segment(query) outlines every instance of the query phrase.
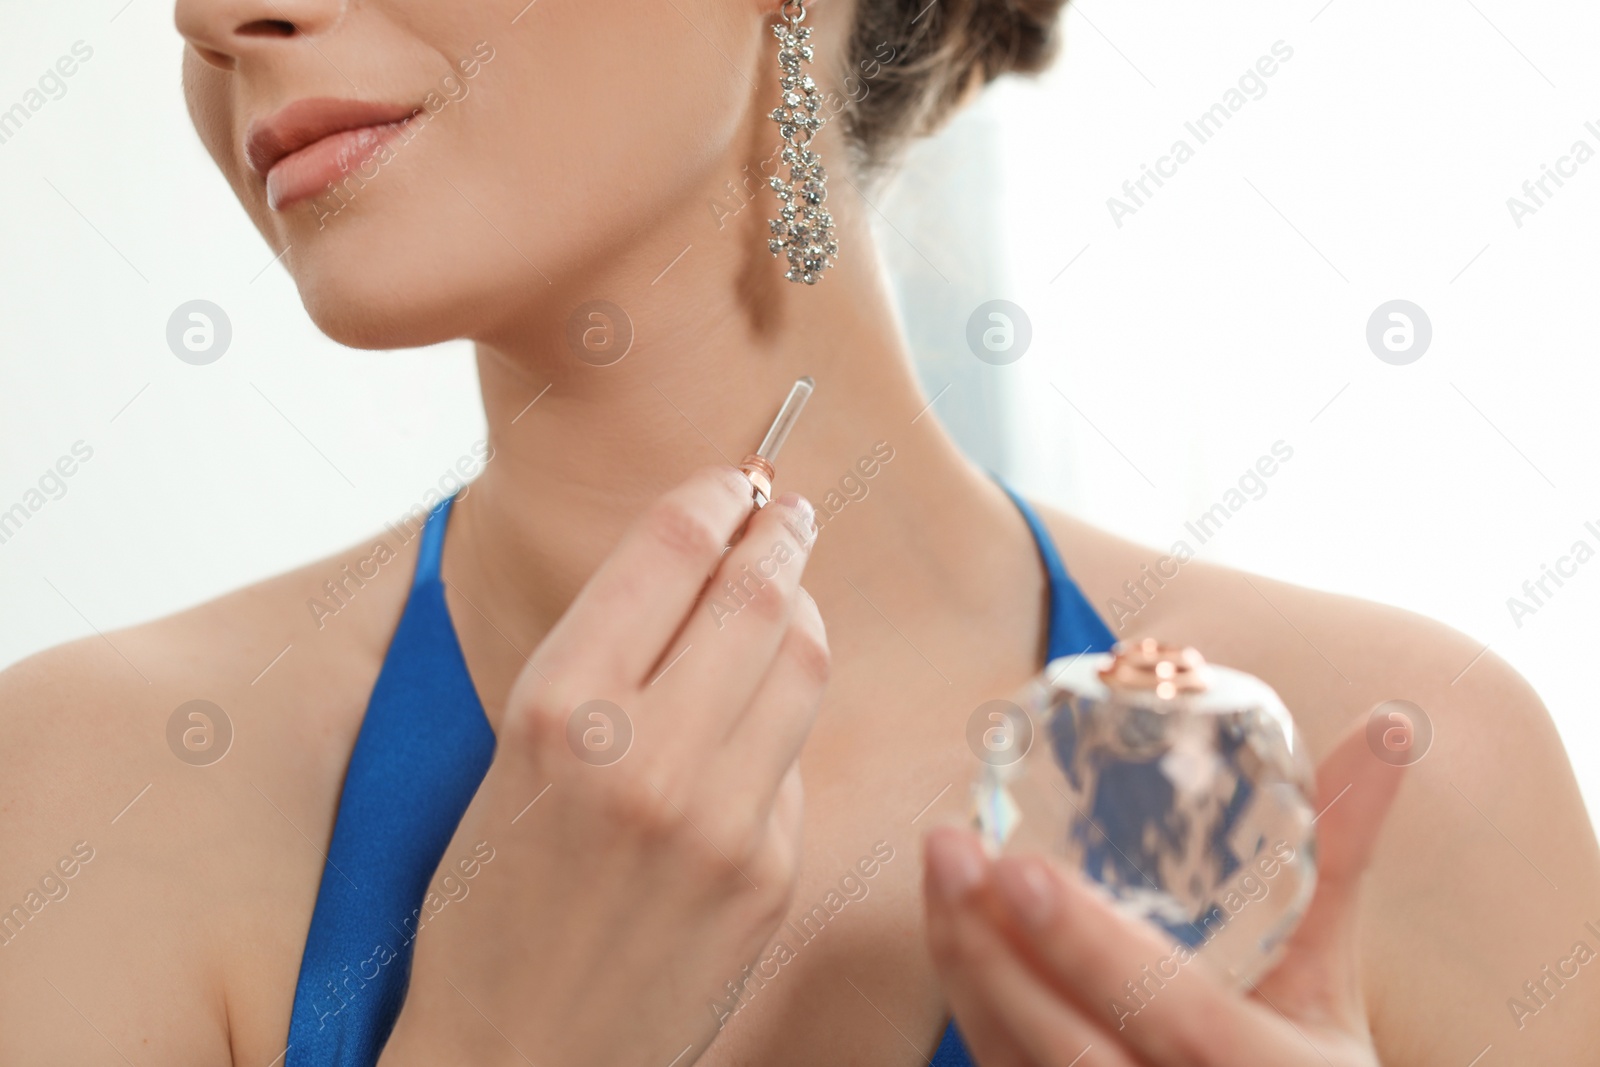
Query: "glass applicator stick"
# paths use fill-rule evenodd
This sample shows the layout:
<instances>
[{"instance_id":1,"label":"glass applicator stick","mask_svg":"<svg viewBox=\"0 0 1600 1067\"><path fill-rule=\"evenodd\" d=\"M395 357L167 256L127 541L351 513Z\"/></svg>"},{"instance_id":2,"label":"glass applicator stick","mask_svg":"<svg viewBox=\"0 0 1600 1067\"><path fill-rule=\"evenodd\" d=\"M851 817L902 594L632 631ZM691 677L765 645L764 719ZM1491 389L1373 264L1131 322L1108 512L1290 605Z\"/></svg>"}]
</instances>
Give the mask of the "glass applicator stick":
<instances>
[{"instance_id":1,"label":"glass applicator stick","mask_svg":"<svg viewBox=\"0 0 1600 1067\"><path fill-rule=\"evenodd\" d=\"M814 380L806 375L795 382L763 439L756 451L745 458L739 466L753 484L755 505L759 508L766 506L772 495L772 481L775 476L774 462L806 403L814 389Z\"/></svg>"},{"instance_id":2,"label":"glass applicator stick","mask_svg":"<svg viewBox=\"0 0 1600 1067\"><path fill-rule=\"evenodd\" d=\"M777 456L814 389L814 380L807 375L796 381L754 455L764 459L769 465L775 462Z\"/></svg>"}]
</instances>

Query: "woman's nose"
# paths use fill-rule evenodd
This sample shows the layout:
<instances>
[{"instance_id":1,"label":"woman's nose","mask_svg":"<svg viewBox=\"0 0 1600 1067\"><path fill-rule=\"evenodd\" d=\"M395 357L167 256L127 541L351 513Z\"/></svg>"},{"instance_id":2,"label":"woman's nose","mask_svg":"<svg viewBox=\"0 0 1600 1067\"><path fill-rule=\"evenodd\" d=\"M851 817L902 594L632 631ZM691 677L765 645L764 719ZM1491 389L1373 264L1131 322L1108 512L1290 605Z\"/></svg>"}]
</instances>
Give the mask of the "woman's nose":
<instances>
[{"instance_id":1,"label":"woman's nose","mask_svg":"<svg viewBox=\"0 0 1600 1067\"><path fill-rule=\"evenodd\" d=\"M313 37L336 25L345 12L349 0L176 0L175 20L178 31L208 64L231 71L243 57L268 51L275 46L300 37Z\"/></svg>"}]
</instances>

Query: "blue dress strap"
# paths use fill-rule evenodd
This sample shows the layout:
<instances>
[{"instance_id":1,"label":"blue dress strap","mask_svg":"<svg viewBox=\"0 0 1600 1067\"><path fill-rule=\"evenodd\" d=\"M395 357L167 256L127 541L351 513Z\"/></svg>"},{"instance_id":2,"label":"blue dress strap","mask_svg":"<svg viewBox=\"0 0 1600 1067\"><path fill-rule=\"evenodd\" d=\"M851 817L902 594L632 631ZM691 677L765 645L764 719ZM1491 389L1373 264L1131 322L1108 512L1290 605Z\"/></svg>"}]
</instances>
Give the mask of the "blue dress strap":
<instances>
[{"instance_id":1,"label":"blue dress strap","mask_svg":"<svg viewBox=\"0 0 1600 1067\"><path fill-rule=\"evenodd\" d=\"M299 972L291 1019L285 1067L369 1067L376 1063L403 1004L415 938L427 921L422 909L430 880L492 760L496 739L481 707L449 616L438 568L450 500L434 508L423 529L415 581L374 688L352 753Z\"/></svg>"},{"instance_id":2,"label":"blue dress strap","mask_svg":"<svg viewBox=\"0 0 1600 1067\"><path fill-rule=\"evenodd\" d=\"M930 1062L930 1067L974 1067L974 1062L966 1048L954 1021L947 1026L941 1041Z\"/></svg>"},{"instance_id":3,"label":"blue dress strap","mask_svg":"<svg viewBox=\"0 0 1600 1067\"><path fill-rule=\"evenodd\" d=\"M1116 642L1114 635L1069 575L1053 539L1039 516L1031 505L1003 482L999 482L1028 524L1048 577L1050 609L1047 633L1047 659L1093 652L1109 651Z\"/></svg>"},{"instance_id":4,"label":"blue dress strap","mask_svg":"<svg viewBox=\"0 0 1600 1067\"><path fill-rule=\"evenodd\" d=\"M1009 496L1027 523L1047 574L1049 607L1047 629L1047 660L1088 653L1109 651L1115 643L1115 637L1070 576L1054 540L1034 508L1003 481L995 479ZM947 1029L931 1063L931 1067L973 1067L973 1062L953 1021Z\"/></svg>"},{"instance_id":5,"label":"blue dress strap","mask_svg":"<svg viewBox=\"0 0 1600 1067\"><path fill-rule=\"evenodd\" d=\"M450 514L455 497L448 497L433 509L421 532L421 541L413 579L413 590L435 583L442 584L441 570L443 547Z\"/></svg>"}]
</instances>

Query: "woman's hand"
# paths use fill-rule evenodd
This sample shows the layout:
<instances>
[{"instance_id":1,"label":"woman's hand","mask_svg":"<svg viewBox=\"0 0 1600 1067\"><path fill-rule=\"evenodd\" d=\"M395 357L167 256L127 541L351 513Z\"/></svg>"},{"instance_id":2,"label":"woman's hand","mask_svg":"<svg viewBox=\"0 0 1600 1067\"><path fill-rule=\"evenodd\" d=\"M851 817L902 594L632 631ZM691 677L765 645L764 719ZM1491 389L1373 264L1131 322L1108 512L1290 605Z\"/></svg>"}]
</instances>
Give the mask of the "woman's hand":
<instances>
[{"instance_id":1,"label":"woman's hand","mask_svg":"<svg viewBox=\"0 0 1600 1067\"><path fill-rule=\"evenodd\" d=\"M981 1067L1375 1067L1379 1063L1366 1020L1357 950L1357 896L1377 833L1401 781L1401 770L1373 757L1359 729L1347 736L1319 768L1318 881L1313 901L1279 965L1246 996L1204 970L1196 959L1157 987L1144 978L1144 968L1172 955L1172 947L1154 927L1120 916L1101 891L1054 863L1035 856L1007 856L990 863L973 834L949 827L931 832L927 841L926 891L929 941L962 1034ZM1144 980L1148 991L1135 1002L1124 983Z\"/></svg>"},{"instance_id":2,"label":"woman's hand","mask_svg":"<svg viewBox=\"0 0 1600 1067\"><path fill-rule=\"evenodd\" d=\"M385 1066L440 1063L687 1066L718 1031L718 1006L773 935L790 901L800 853L802 796L797 760L821 699L830 664L825 632L814 601L799 586L816 531L809 503L789 495L753 515L739 544L723 553L751 511L751 486L732 468L711 468L671 491L637 521L534 653L513 690L499 732L496 758L444 859L443 871L481 840L494 850L463 900L440 913L418 938L411 992L382 1061ZM618 759L618 745L631 728L632 742ZM622 714L590 704L609 700Z\"/></svg>"}]
</instances>

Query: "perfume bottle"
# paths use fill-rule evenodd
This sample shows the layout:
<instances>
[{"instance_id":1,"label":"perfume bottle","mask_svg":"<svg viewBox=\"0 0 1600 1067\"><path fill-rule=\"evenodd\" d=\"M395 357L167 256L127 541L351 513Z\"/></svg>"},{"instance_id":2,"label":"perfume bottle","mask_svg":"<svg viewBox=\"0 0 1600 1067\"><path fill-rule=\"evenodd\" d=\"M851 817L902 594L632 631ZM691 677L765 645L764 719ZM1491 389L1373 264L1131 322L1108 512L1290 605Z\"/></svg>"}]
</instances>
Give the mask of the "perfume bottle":
<instances>
[{"instance_id":1,"label":"perfume bottle","mask_svg":"<svg viewBox=\"0 0 1600 1067\"><path fill-rule=\"evenodd\" d=\"M1154 924L1177 941L1180 963L1193 959L1247 988L1276 962L1310 901L1316 882L1313 769L1284 704L1266 683L1246 673L1207 663L1197 651L1145 640L1119 644L1112 653L1056 659L1014 702L995 702L980 709L972 744L983 765L973 788L975 823L991 850L1024 850L1050 853L1104 888L1122 910Z\"/></svg>"}]
</instances>

